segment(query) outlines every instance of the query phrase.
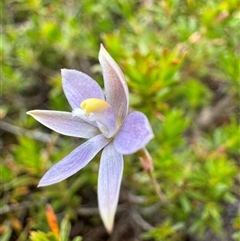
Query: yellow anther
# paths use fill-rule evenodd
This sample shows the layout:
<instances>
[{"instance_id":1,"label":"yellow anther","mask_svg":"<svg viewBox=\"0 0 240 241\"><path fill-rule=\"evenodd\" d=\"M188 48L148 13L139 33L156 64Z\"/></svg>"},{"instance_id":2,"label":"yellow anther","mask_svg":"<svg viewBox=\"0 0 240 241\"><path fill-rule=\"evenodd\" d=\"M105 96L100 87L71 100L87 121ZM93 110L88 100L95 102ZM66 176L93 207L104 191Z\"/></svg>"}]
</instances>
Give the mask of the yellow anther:
<instances>
[{"instance_id":1,"label":"yellow anther","mask_svg":"<svg viewBox=\"0 0 240 241\"><path fill-rule=\"evenodd\" d=\"M110 107L110 105L105 101L101 99L95 98L90 98L85 100L81 103L80 107L84 110L86 114L90 114L91 113L104 111L106 109Z\"/></svg>"}]
</instances>

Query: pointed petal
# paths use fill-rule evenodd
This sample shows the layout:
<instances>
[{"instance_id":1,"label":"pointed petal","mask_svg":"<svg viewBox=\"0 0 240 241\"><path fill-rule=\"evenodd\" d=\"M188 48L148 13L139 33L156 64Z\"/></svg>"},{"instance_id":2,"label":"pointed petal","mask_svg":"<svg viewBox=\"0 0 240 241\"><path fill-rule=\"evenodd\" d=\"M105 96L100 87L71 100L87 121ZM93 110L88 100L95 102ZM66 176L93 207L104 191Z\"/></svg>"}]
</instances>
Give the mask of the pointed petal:
<instances>
[{"instance_id":1,"label":"pointed petal","mask_svg":"<svg viewBox=\"0 0 240 241\"><path fill-rule=\"evenodd\" d=\"M92 138L75 149L68 155L49 169L40 181L38 186L46 186L57 183L71 176L77 172L89 163L93 158L102 148L108 144L110 140L106 138L102 135L101 134Z\"/></svg>"},{"instance_id":2,"label":"pointed petal","mask_svg":"<svg viewBox=\"0 0 240 241\"><path fill-rule=\"evenodd\" d=\"M102 153L99 170L98 185L98 195L99 209L101 217L106 228L109 233L113 230L114 218L117 207L119 196L121 182L123 170L123 156L116 151L112 143L111 143L105 147Z\"/></svg>"},{"instance_id":3,"label":"pointed petal","mask_svg":"<svg viewBox=\"0 0 240 241\"><path fill-rule=\"evenodd\" d=\"M139 150L145 146L153 137L153 134L152 129L147 118L143 113L135 111L135 112L130 113L125 119L116 136L114 140L114 145L116 149L119 153L124 154L126 155L131 154Z\"/></svg>"},{"instance_id":4,"label":"pointed petal","mask_svg":"<svg viewBox=\"0 0 240 241\"><path fill-rule=\"evenodd\" d=\"M73 110L79 108L80 105L83 100L90 98L97 98L104 99L104 96L101 88L95 80L94 80L89 76L81 72L76 70L62 69L62 79L63 89L69 103Z\"/></svg>"},{"instance_id":5,"label":"pointed petal","mask_svg":"<svg viewBox=\"0 0 240 241\"><path fill-rule=\"evenodd\" d=\"M76 116L73 116L72 113L68 112L57 111L41 110L33 110L31 111L26 112L33 117L38 121L47 127L59 133L64 135L82 138L90 138L100 133L99 129L96 127L86 122L80 118Z\"/></svg>"},{"instance_id":6,"label":"pointed petal","mask_svg":"<svg viewBox=\"0 0 240 241\"><path fill-rule=\"evenodd\" d=\"M121 70L117 64L104 48L102 44L100 50L99 55L99 59L102 69L104 81L105 90L106 94L106 101L110 103L110 104L114 109L117 115L117 118L121 123L128 112L129 98L129 94L127 84L124 76Z\"/></svg>"}]
</instances>

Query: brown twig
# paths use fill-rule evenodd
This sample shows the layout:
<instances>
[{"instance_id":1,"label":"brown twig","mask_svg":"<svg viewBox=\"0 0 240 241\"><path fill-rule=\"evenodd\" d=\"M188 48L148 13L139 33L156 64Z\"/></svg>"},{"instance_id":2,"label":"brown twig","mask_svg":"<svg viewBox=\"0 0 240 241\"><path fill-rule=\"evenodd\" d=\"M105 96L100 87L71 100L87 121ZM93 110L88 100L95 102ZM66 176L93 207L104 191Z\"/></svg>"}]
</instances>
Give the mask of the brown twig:
<instances>
[{"instance_id":1,"label":"brown twig","mask_svg":"<svg viewBox=\"0 0 240 241\"><path fill-rule=\"evenodd\" d=\"M46 133L41 132L36 130L27 130L23 128L13 125L4 121L0 121L0 129L18 136L26 136L33 139L43 142L47 143L51 142L51 135Z\"/></svg>"}]
</instances>

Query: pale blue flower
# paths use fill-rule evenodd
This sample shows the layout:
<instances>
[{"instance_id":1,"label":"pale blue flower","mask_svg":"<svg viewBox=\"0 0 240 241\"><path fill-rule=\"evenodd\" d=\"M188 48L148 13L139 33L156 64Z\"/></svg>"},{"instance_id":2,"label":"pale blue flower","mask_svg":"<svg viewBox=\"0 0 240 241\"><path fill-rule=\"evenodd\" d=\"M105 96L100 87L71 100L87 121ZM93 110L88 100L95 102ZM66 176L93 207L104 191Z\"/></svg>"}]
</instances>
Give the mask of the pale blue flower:
<instances>
[{"instance_id":1,"label":"pale blue flower","mask_svg":"<svg viewBox=\"0 0 240 241\"><path fill-rule=\"evenodd\" d=\"M33 110L26 113L32 116L38 121L49 128L61 134L81 138L89 139L74 150L64 158L49 169L40 181L39 186L47 186L61 181L76 173L90 162L99 151L103 149L99 168L98 187L98 199L100 214L106 228L109 233L112 231L118 200L123 170L123 155L131 154L141 149L150 141L153 136L152 130L147 118L143 113L136 111L129 113L129 96L127 84L122 71L102 45L99 54L99 59L102 69L104 79L105 95L97 83L89 76L81 72L74 70L62 69L62 82L64 92L72 109L72 112L55 111L45 110Z\"/></svg>"}]
</instances>

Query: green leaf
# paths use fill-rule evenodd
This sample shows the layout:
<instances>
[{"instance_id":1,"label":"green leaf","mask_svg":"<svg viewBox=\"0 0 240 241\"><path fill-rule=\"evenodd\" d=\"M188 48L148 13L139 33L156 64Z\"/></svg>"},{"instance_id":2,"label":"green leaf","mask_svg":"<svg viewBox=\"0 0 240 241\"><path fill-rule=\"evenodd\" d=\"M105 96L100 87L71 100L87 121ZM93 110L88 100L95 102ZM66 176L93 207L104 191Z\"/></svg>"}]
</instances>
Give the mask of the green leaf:
<instances>
[{"instance_id":1,"label":"green leaf","mask_svg":"<svg viewBox=\"0 0 240 241\"><path fill-rule=\"evenodd\" d=\"M60 228L60 240L63 241L68 241L71 228L71 225L67 217L66 217L61 221Z\"/></svg>"},{"instance_id":2,"label":"green leaf","mask_svg":"<svg viewBox=\"0 0 240 241\"><path fill-rule=\"evenodd\" d=\"M30 234L30 240L33 241L58 241L58 240L54 234L50 232L48 233L44 233L40 231L32 231Z\"/></svg>"}]
</instances>

